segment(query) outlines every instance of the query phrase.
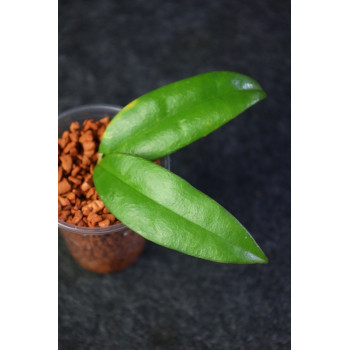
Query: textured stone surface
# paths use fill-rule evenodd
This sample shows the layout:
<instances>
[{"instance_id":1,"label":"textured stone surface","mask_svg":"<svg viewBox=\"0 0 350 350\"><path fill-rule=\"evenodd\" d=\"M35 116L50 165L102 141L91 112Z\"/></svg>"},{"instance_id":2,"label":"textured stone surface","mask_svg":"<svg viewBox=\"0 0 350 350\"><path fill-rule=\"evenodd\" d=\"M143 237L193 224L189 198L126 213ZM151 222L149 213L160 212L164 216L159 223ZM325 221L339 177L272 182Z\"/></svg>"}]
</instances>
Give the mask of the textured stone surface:
<instances>
[{"instance_id":1,"label":"textured stone surface","mask_svg":"<svg viewBox=\"0 0 350 350\"><path fill-rule=\"evenodd\" d=\"M59 111L80 105L100 102L123 105L144 93L164 84L203 72L215 70L231 70L253 76L266 90L268 98L211 135L172 155L172 170L212 197L234 214L252 234L271 260L267 266L224 265L200 260L148 243L144 252L137 262L125 271L111 275L96 275L82 269L72 259L59 236L59 349L290 349L290 34L289 1L179 1L168 3L161 1L59 1Z\"/></svg>"}]
</instances>

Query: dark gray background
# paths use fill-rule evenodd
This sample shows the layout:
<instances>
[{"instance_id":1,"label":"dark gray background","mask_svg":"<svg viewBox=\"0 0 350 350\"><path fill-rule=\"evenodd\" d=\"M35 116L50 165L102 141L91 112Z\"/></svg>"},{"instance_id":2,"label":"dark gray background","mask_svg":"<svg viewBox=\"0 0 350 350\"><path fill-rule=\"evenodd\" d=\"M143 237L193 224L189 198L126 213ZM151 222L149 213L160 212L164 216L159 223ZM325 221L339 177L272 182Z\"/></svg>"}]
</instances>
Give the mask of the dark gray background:
<instances>
[{"instance_id":1,"label":"dark gray background","mask_svg":"<svg viewBox=\"0 0 350 350\"><path fill-rule=\"evenodd\" d=\"M247 266L218 264L190 257L150 243L139 260L124 272L108 275L97 275L83 270L70 257L63 242L59 237L59 349L290 349L290 2L281 0L265 1L175 1L170 3L163 1L94 1L59 1L59 111L85 104L104 103L124 105L135 98L159 86L200 73L215 70L230 70L246 74L256 79L267 92L268 98L209 136L172 155L172 170L216 200L236 216L251 233L270 259L269 264Z\"/></svg>"}]
</instances>

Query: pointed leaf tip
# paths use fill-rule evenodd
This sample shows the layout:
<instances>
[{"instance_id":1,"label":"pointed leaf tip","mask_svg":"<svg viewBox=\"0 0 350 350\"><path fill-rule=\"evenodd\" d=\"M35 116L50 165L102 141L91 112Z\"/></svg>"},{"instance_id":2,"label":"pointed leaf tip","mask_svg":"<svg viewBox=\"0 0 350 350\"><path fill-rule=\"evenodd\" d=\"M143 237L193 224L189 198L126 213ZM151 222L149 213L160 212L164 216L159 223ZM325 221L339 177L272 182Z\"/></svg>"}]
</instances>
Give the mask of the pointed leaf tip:
<instances>
[{"instance_id":1,"label":"pointed leaf tip","mask_svg":"<svg viewBox=\"0 0 350 350\"><path fill-rule=\"evenodd\" d=\"M212 199L194 188L184 180L160 166L142 158L124 154L115 153L105 156L95 168L93 176L96 189L102 200L110 211L127 226L147 239L164 246L196 257L223 263L237 263L241 264L266 263L268 259L244 227L240 224L238 220Z\"/></svg>"},{"instance_id":2,"label":"pointed leaf tip","mask_svg":"<svg viewBox=\"0 0 350 350\"><path fill-rule=\"evenodd\" d=\"M233 72L222 71L202 74L167 85L150 92L138 98L126 106L111 122L107 128L102 139L99 152L106 154L117 152L138 155L151 160L157 159L184 147L209 134L234 118L250 107L265 98L266 94L258 83L250 77Z\"/></svg>"}]
</instances>

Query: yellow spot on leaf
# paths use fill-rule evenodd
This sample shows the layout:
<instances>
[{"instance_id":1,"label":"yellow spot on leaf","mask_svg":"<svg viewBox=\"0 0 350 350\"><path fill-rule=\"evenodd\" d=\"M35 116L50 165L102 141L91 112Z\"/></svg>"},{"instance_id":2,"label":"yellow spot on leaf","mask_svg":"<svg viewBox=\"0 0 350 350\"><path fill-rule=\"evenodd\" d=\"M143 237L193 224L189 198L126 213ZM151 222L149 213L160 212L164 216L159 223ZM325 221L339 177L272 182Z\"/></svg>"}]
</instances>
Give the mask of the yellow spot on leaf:
<instances>
[{"instance_id":1,"label":"yellow spot on leaf","mask_svg":"<svg viewBox=\"0 0 350 350\"><path fill-rule=\"evenodd\" d=\"M124 107L124 111L125 110L129 109L135 105L137 100L136 99L134 100L128 104L128 105Z\"/></svg>"}]
</instances>

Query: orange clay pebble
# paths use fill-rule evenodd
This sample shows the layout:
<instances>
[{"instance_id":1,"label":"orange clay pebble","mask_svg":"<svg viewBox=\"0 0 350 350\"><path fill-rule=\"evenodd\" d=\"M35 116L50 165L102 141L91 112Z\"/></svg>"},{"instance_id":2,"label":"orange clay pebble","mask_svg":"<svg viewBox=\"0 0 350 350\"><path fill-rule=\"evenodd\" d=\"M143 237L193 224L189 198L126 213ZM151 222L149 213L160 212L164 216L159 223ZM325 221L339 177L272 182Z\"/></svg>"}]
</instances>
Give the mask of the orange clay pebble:
<instances>
[{"instance_id":1,"label":"orange clay pebble","mask_svg":"<svg viewBox=\"0 0 350 350\"><path fill-rule=\"evenodd\" d=\"M104 215L105 214L109 214L110 213L108 209L105 207L103 210Z\"/></svg>"},{"instance_id":2,"label":"orange clay pebble","mask_svg":"<svg viewBox=\"0 0 350 350\"><path fill-rule=\"evenodd\" d=\"M71 185L65 177L63 180L58 183L58 195L63 194L70 191L72 187Z\"/></svg>"},{"instance_id":3,"label":"orange clay pebble","mask_svg":"<svg viewBox=\"0 0 350 350\"><path fill-rule=\"evenodd\" d=\"M69 155L63 155L60 157L61 163L61 165L63 169L66 173L70 173L72 168L72 163L73 161L71 156Z\"/></svg>"},{"instance_id":4,"label":"orange clay pebble","mask_svg":"<svg viewBox=\"0 0 350 350\"><path fill-rule=\"evenodd\" d=\"M95 200L95 201L91 203L91 206L92 210L96 213L100 211L104 208L104 205L102 201L100 200Z\"/></svg>"},{"instance_id":5,"label":"orange clay pebble","mask_svg":"<svg viewBox=\"0 0 350 350\"><path fill-rule=\"evenodd\" d=\"M110 121L110 117L107 116L107 117L100 119L100 123L104 124L106 127L107 127Z\"/></svg>"},{"instance_id":6,"label":"orange clay pebble","mask_svg":"<svg viewBox=\"0 0 350 350\"><path fill-rule=\"evenodd\" d=\"M70 137L71 141L77 143L79 140L79 133L77 132L72 132L70 135Z\"/></svg>"},{"instance_id":7,"label":"orange clay pebble","mask_svg":"<svg viewBox=\"0 0 350 350\"><path fill-rule=\"evenodd\" d=\"M68 179L72 184L76 185L80 185L82 182L81 180L75 177L71 176L69 176Z\"/></svg>"},{"instance_id":8,"label":"orange clay pebble","mask_svg":"<svg viewBox=\"0 0 350 350\"><path fill-rule=\"evenodd\" d=\"M94 225L99 222L103 220L101 216L93 212L89 214L87 218L88 219L88 223L91 223L89 224Z\"/></svg>"},{"instance_id":9,"label":"orange clay pebble","mask_svg":"<svg viewBox=\"0 0 350 350\"><path fill-rule=\"evenodd\" d=\"M80 135L79 142L82 144L87 141L92 141L94 140L94 136L91 130L89 130L86 132L81 136Z\"/></svg>"},{"instance_id":10,"label":"orange clay pebble","mask_svg":"<svg viewBox=\"0 0 350 350\"><path fill-rule=\"evenodd\" d=\"M92 188L90 188L87 192L85 196L89 199L90 198L94 195L96 191L94 187Z\"/></svg>"},{"instance_id":11,"label":"orange clay pebble","mask_svg":"<svg viewBox=\"0 0 350 350\"><path fill-rule=\"evenodd\" d=\"M107 127L103 125L98 129L97 133L99 141L101 141L105 130L106 128Z\"/></svg>"},{"instance_id":12,"label":"orange clay pebble","mask_svg":"<svg viewBox=\"0 0 350 350\"><path fill-rule=\"evenodd\" d=\"M64 149L67 144L68 143L66 139L60 138L58 140L58 144L61 149Z\"/></svg>"},{"instance_id":13,"label":"orange clay pebble","mask_svg":"<svg viewBox=\"0 0 350 350\"><path fill-rule=\"evenodd\" d=\"M85 141L82 145L84 150L84 154L88 157L92 157L94 155L95 151L95 149L96 145L94 141ZM67 145L66 149L68 147Z\"/></svg>"},{"instance_id":14,"label":"orange clay pebble","mask_svg":"<svg viewBox=\"0 0 350 350\"><path fill-rule=\"evenodd\" d=\"M62 197L63 196L58 196L58 200L62 207L66 207L71 206L71 203L70 203L69 199Z\"/></svg>"},{"instance_id":15,"label":"orange clay pebble","mask_svg":"<svg viewBox=\"0 0 350 350\"><path fill-rule=\"evenodd\" d=\"M65 194L65 196L71 203L75 203L76 196L75 195L73 192L68 192L70 193Z\"/></svg>"},{"instance_id":16,"label":"orange clay pebble","mask_svg":"<svg viewBox=\"0 0 350 350\"><path fill-rule=\"evenodd\" d=\"M99 227L106 227L110 225L110 221L107 219L104 220L98 223Z\"/></svg>"},{"instance_id":17,"label":"orange clay pebble","mask_svg":"<svg viewBox=\"0 0 350 350\"><path fill-rule=\"evenodd\" d=\"M78 130L80 129L80 125L79 122L74 122L72 123L71 123L70 127L70 131L73 133Z\"/></svg>"},{"instance_id":18,"label":"orange clay pebble","mask_svg":"<svg viewBox=\"0 0 350 350\"><path fill-rule=\"evenodd\" d=\"M72 224L76 225L77 224L82 220L83 216L84 215L80 212L82 211L77 211L74 216L72 220Z\"/></svg>"},{"instance_id":19,"label":"orange clay pebble","mask_svg":"<svg viewBox=\"0 0 350 350\"><path fill-rule=\"evenodd\" d=\"M71 142L67 144L63 151L63 153L67 154L70 153L71 149L76 148L77 144L76 142Z\"/></svg>"},{"instance_id":20,"label":"orange clay pebble","mask_svg":"<svg viewBox=\"0 0 350 350\"><path fill-rule=\"evenodd\" d=\"M91 162L91 161L85 153L82 158L82 164L85 166L90 166Z\"/></svg>"},{"instance_id":21,"label":"orange clay pebble","mask_svg":"<svg viewBox=\"0 0 350 350\"><path fill-rule=\"evenodd\" d=\"M104 220L109 220L110 223L114 223L115 221L115 216L114 218L113 214L103 214L101 215Z\"/></svg>"},{"instance_id":22,"label":"orange clay pebble","mask_svg":"<svg viewBox=\"0 0 350 350\"><path fill-rule=\"evenodd\" d=\"M80 167L75 165L74 163L73 165L73 171L72 169L71 174L74 178L79 172L80 170Z\"/></svg>"},{"instance_id":23,"label":"orange clay pebble","mask_svg":"<svg viewBox=\"0 0 350 350\"><path fill-rule=\"evenodd\" d=\"M62 210L59 216L59 219L63 221L66 221L67 220L69 215L70 215L70 211L68 210Z\"/></svg>"}]
</instances>

